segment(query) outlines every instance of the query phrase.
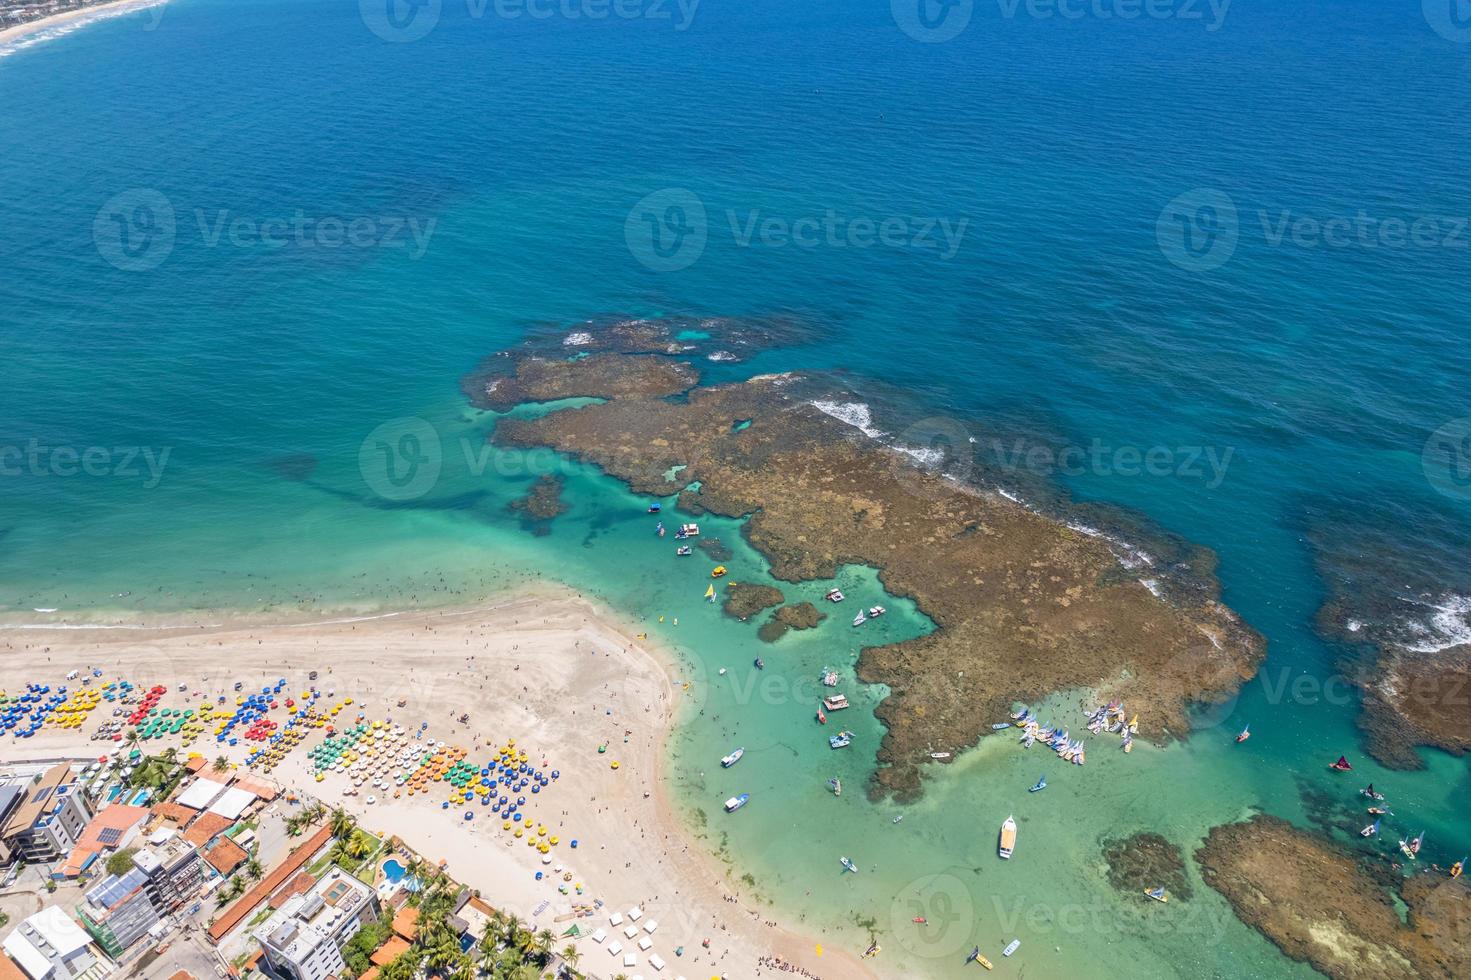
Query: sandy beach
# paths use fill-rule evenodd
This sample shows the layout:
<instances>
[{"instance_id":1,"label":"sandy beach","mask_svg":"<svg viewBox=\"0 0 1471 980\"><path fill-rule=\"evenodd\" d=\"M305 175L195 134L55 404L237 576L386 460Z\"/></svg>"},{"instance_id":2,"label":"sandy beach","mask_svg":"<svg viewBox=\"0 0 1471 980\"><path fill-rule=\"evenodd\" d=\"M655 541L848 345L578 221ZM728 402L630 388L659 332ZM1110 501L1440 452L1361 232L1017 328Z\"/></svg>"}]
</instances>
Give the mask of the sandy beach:
<instances>
[{"instance_id":1,"label":"sandy beach","mask_svg":"<svg viewBox=\"0 0 1471 980\"><path fill-rule=\"evenodd\" d=\"M330 773L319 783L308 770L306 748L322 740L315 731L269 775L279 783L351 810L373 831L397 836L429 861L445 860L450 875L481 891L487 902L561 933L573 901L606 903L595 917L578 920L586 932L601 926L620 939L607 914L636 907L659 924L656 949L669 963L668 975L747 977L789 975L769 958L791 964L790 974L848 978L874 975L854 951L829 947L823 937L792 933L742 896L734 876L688 837L660 789L664 744L684 685L674 658L635 639L637 629L578 596L546 590L463 608L286 624L211 615L198 626L7 630L0 633L0 687L14 693L30 680L58 685L70 670L102 669L104 681L117 677L169 687L162 705L181 706L232 694L236 680L257 688L285 677L288 691L305 691L311 669L328 700L355 699L349 711L416 731L428 721L425 738L466 747L470 761L490 756L508 739L561 777L531 801L527 816L561 838L549 865L486 810L441 809L442 793L395 797L391 788L352 790L346 774ZM88 739L110 712L100 707L79 730L48 726L31 738L0 741L0 761L97 755L116 744ZM605 948L583 938L583 969L608 977L626 970ZM559 874L537 883L534 873L564 867L585 890L581 898L558 894ZM208 733L188 749L213 760L222 750ZM223 751L239 763L253 744L243 740ZM146 743L150 752L178 744L171 739Z\"/></svg>"},{"instance_id":2,"label":"sandy beach","mask_svg":"<svg viewBox=\"0 0 1471 980\"><path fill-rule=\"evenodd\" d=\"M101 15L115 16L166 4L168 0L111 0L111 2L95 4L81 9L70 10L0 30L0 44L16 41L44 30L56 28Z\"/></svg>"}]
</instances>

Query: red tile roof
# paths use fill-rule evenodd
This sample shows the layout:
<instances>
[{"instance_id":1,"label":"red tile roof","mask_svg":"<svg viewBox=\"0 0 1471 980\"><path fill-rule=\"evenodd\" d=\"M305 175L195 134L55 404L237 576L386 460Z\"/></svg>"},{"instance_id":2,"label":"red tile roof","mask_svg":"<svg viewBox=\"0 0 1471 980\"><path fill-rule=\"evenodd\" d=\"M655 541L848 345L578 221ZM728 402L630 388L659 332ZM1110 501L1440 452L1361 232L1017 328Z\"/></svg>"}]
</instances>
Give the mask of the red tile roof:
<instances>
[{"instance_id":1,"label":"red tile roof","mask_svg":"<svg viewBox=\"0 0 1471 980\"><path fill-rule=\"evenodd\" d=\"M406 905L393 917L392 928L395 934L411 941L417 937L417 923L420 911L416 908Z\"/></svg>"},{"instance_id":2,"label":"red tile roof","mask_svg":"<svg viewBox=\"0 0 1471 980\"><path fill-rule=\"evenodd\" d=\"M249 859L249 854L232 840L226 837L220 837L216 842L214 846L204 853L204 859L217 871L222 875L229 875Z\"/></svg>"},{"instance_id":3,"label":"red tile roof","mask_svg":"<svg viewBox=\"0 0 1471 980\"><path fill-rule=\"evenodd\" d=\"M286 885L272 895L269 900L268 905L274 909L279 908L292 897L299 894L303 894L315 884L316 880L310 873L302 871Z\"/></svg>"},{"instance_id":4,"label":"red tile roof","mask_svg":"<svg viewBox=\"0 0 1471 980\"><path fill-rule=\"evenodd\" d=\"M322 826L307 841L291 852L285 860L268 874L211 925L207 933L212 941L217 943L236 928L242 922L270 895L304 866L332 837L330 827Z\"/></svg>"},{"instance_id":5,"label":"red tile roof","mask_svg":"<svg viewBox=\"0 0 1471 980\"><path fill-rule=\"evenodd\" d=\"M8 955L0 952L0 980L29 980L29 978Z\"/></svg>"},{"instance_id":6,"label":"red tile roof","mask_svg":"<svg viewBox=\"0 0 1471 980\"><path fill-rule=\"evenodd\" d=\"M161 803L155 805L151 811L154 815L181 826L186 824L195 816L196 811L175 803Z\"/></svg>"},{"instance_id":7,"label":"red tile roof","mask_svg":"<svg viewBox=\"0 0 1471 980\"><path fill-rule=\"evenodd\" d=\"M371 963L376 966L384 966L391 962L403 953L410 949L410 943L401 937L396 935L388 940L385 944L372 954L370 958Z\"/></svg>"},{"instance_id":8,"label":"red tile roof","mask_svg":"<svg viewBox=\"0 0 1471 980\"><path fill-rule=\"evenodd\" d=\"M196 774L202 770L207 763L206 759L201 755L189 758L184 764L187 771Z\"/></svg>"},{"instance_id":9,"label":"red tile roof","mask_svg":"<svg viewBox=\"0 0 1471 980\"><path fill-rule=\"evenodd\" d=\"M183 837L197 847L202 848L213 838L233 825L234 821L221 815L206 812L201 814L184 832Z\"/></svg>"},{"instance_id":10,"label":"red tile roof","mask_svg":"<svg viewBox=\"0 0 1471 980\"><path fill-rule=\"evenodd\" d=\"M272 784L264 780L250 776L241 776L234 781L234 786L254 793L263 800L267 802L275 800L279 794L278 789Z\"/></svg>"}]
</instances>

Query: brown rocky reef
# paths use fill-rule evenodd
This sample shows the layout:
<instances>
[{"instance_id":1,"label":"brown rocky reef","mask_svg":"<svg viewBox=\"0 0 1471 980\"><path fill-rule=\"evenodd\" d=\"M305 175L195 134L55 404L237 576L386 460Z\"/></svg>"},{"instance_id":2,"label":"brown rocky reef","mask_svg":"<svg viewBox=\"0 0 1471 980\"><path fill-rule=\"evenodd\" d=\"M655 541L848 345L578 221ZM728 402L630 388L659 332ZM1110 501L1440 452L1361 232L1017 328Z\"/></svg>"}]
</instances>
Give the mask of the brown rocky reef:
<instances>
[{"instance_id":1,"label":"brown rocky reef","mask_svg":"<svg viewBox=\"0 0 1471 980\"><path fill-rule=\"evenodd\" d=\"M1424 872L1404 882L1400 896L1408 908L1407 923L1402 921L1389 888L1364 866L1361 856L1273 817L1257 816L1250 821L1213 828L1195 856L1206 882L1225 897L1241 920L1260 931L1289 957L1307 963L1336 980L1444 980L1471 977L1471 893L1462 881Z\"/></svg>"},{"instance_id":2,"label":"brown rocky reef","mask_svg":"<svg viewBox=\"0 0 1471 980\"><path fill-rule=\"evenodd\" d=\"M726 614L743 620L765 609L780 605L785 598L781 590L771 586L737 582L731 582L725 587L726 597L723 607Z\"/></svg>"},{"instance_id":3,"label":"brown rocky reef","mask_svg":"<svg viewBox=\"0 0 1471 980\"><path fill-rule=\"evenodd\" d=\"M1187 900L1192 894L1181 849L1159 834L1143 832L1127 838L1104 841L1103 856L1108 866L1109 882L1123 894L1147 901L1144 891L1163 885L1174 899Z\"/></svg>"},{"instance_id":4,"label":"brown rocky reef","mask_svg":"<svg viewBox=\"0 0 1471 980\"><path fill-rule=\"evenodd\" d=\"M528 521L541 526L568 510L561 497L564 482L561 477L550 475L543 475L533 483L526 496L513 501L508 504L509 509L520 514Z\"/></svg>"},{"instance_id":5,"label":"brown rocky reef","mask_svg":"<svg viewBox=\"0 0 1471 980\"><path fill-rule=\"evenodd\" d=\"M973 744L1014 706L1061 690L1088 687L1126 702L1140 716L1141 734L1156 740L1186 733L1189 702L1226 698L1253 674L1263 654L1260 638L1213 598L1167 603L1122 569L1107 539L1082 533L995 494L971 491L924 469L808 403L810 382L786 376L760 376L743 383L698 388L693 368L659 355L602 354L557 362L529 354L498 359L502 374L477 377L478 402L494 408L526 396L547 400L594 392L609 401L529 419L502 418L493 435L498 444L522 447L547 446L594 463L643 494L680 494L681 509L750 519L744 531L783 582L831 578L844 563L874 566L889 593L911 597L939 628L920 639L863 650L858 668L862 681L887 684L893 693L875 709L887 726L874 791L911 799L920 792L919 770L931 751L957 751Z\"/></svg>"},{"instance_id":6,"label":"brown rocky reef","mask_svg":"<svg viewBox=\"0 0 1471 980\"><path fill-rule=\"evenodd\" d=\"M775 611L770 619L758 629L758 637L765 642L774 642L790 630L802 630L815 628L825 617L811 602L803 602L782 606Z\"/></svg>"}]
</instances>

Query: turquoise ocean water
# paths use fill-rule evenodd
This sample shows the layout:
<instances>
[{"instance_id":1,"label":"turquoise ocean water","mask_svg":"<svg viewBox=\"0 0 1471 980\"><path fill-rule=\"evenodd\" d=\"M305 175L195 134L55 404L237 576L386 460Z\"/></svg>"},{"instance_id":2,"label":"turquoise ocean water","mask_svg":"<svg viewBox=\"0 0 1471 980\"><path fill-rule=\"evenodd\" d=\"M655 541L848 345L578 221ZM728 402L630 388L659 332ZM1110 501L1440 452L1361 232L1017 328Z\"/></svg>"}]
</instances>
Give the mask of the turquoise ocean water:
<instances>
[{"instance_id":1,"label":"turquoise ocean water","mask_svg":"<svg viewBox=\"0 0 1471 980\"><path fill-rule=\"evenodd\" d=\"M1471 491L1466 484L1471 261L1464 111L1471 47L1431 3L1304 2L1168 7L1170 18L1042 17L1004 3L925 7L858 2L637 4L638 18L499 17L493 4L381 8L336 0L180 0L0 54L0 346L0 621L88 620L219 607L279 611L470 601L527 579L558 580L599 596L676 648L704 692L671 746L671 782L693 826L789 917L859 949L876 930L891 970L950 977L975 943L1009 976L1073 977L1102 968L1142 977L1307 976L1239 922L1208 888L1161 908L1112 891L1099 858L1102 840L1151 829L1191 851L1209 826L1262 809L1306 825L1353 829L1362 811L1323 765L1342 751L1389 796L1441 864L1471 849L1466 762L1430 751L1420 773L1382 772L1360 750L1354 698L1331 679L1342 649L1324 623L1441 646L1456 638L1471 588ZM701 601L708 563L676 565L633 494L583 466L484 449L494 417L468 408L457 382L478 360L539 328L613 315L774 318L801 325L798 342L707 371L715 378L797 369L841 371L878 428L907 441L973 434L972 478L1129 508L1156 528L1215 549L1226 601L1269 638L1267 669L1184 744L1123 754L1099 747L1082 770L994 738L932 776L918 805L869 804L860 792L881 732L850 672L860 641L894 640L929 628L903 601L859 634L841 616L769 647ZM432 429L440 472L420 494L385 491L375 446L416 419ZM855 748L833 754L810 719L814 678L823 665L844 671ZM535 535L505 508L548 466L566 474L570 511ZM705 522L735 549L735 578L766 574L733 522ZM1010 812L1022 823L1017 860L995 861L995 827ZM871 570L845 569L839 580L855 596L880 599ZM754 799L735 819L715 811L736 790ZM830 582L782 586L790 597L818 598ZM748 754L730 773L715 763L735 743ZM998 949L1016 936L1023 952L1002 963ZM858 860L861 874L840 876L839 854Z\"/></svg>"}]
</instances>

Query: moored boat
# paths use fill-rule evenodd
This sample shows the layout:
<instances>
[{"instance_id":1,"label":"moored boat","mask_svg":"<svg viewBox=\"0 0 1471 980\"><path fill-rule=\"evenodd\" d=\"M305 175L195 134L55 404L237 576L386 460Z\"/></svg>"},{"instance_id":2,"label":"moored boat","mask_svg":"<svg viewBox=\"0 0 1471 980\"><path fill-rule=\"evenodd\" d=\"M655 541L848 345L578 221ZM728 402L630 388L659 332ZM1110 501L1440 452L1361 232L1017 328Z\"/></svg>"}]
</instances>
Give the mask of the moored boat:
<instances>
[{"instance_id":1,"label":"moored boat","mask_svg":"<svg viewBox=\"0 0 1471 980\"><path fill-rule=\"evenodd\" d=\"M764 669L765 666L764 659L757 657L753 662L756 669Z\"/></svg>"},{"instance_id":2,"label":"moored boat","mask_svg":"<svg viewBox=\"0 0 1471 980\"><path fill-rule=\"evenodd\" d=\"M1372 782L1364 788L1360 790L1360 794L1376 801L1384 801L1384 795L1376 792Z\"/></svg>"},{"instance_id":3,"label":"moored boat","mask_svg":"<svg viewBox=\"0 0 1471 980\"><path fill-rule=\"evenodd\" d=\"M839 681L839 677L836 672L828 668L824 667L821 673L821 681L824 686L831 687L835 687Z\"/></svg>"},{"instance_id":4,"label":"moored boat","mask_svg":"<svg viewBox=\"0 0 1471 980\"><path fill-rule=\"evenodd\" d=\"M840 860L845 872L858 873L858 869L855 863L849 858L843 855Z\"/></svg>"},{"instance_id":5,"label":"moored boat","mask_svg":"<svg viewBox=\"0 0 1471 980\"><path fill-rule=\"evenodd\" d=\"M845 694L834 694L823 699L823 705L830 711L844 710L850 706Z\"/></svg>"},{"instance_id":6,"label":"moored boat","mask_svg":"<svg viewBox=\"0 0 1471 980\"><path fill-rule=\"evenodd\" d=\"M661 513L662 505L659 503L653 503L647 508L647 512L653 514Z\"/></svg>"},{"instance_id":7,"label":"moored boat","mask_svg":"<svg viewBox=\"0 0 1471 980\"><path fill-rule=\"evenodd\" d=\"M1157 902L1166 903L1169 901L1169 896L1167 891L1162 885L1153 889L1145 889L1144 894Z\"/></svg>"},{"instance_id":8,"label":"moored boat","mask_svg":"<svg viewBox=\"0 0 1471 980\"><path fill-rule=\"evenodd\" d=\"M743 757L745 751L743 747L739 747L722 758L721 763L722 767L727 768L731 767Z\"/></svg>"},{"instance_id":9,"label":"moored boat","mask_svg":"<svg viewBox=\"0 0 1471 980\"><path fill-rule=\"evenodd\" d=\"M1372 824L1365 827L1360 832L1361 836L1366 838L1378 835L1381 820L1377 819Z\"/></svg>"},{"instance_id":10,"label":"moored boat","mask_svg":"<svg viewBox=\"0 0 1471 980\"><path fill-rule=\"evenodd\" d=\"M828 591L824 596L827 600L835 603L843 601L845 597L840 589L835 588Z\"/></svg>"},{"instance_id":11,"label":"moored boat","mask_svg":"<svg viewBox=\"0 0 1471 980\"><path fill-rule=\"evenodd\" d=\"M861 611L853 618L852 625L855 627L861 626L866 622L866 618L863 612Z\"/></svg>"},{"instance_id":12,"label":"moored boat","mask_svg":"<svg viewBox=\"0 0 1471 980\"><path fill-rule=\"evenodd\" d=\"M693 548L687 545L683 545L676 548L675 556L690 556L693 552Z\"/></svg>"},{"instance_id":13,"label":"moored boat","mask_svg":"<svg viewBox=\"0 0 1471 980\"><path fill-rule=\"evenodd\" d=\"M711 576L713 578L719 578L725 576L728 570L724 565L719 565L712 569Z\"/></svg>"},{"instance_id":14,"label":"moored boat","mask_svg":"<svg viewBox=\"0 0 1471 980\"><path fill-rule=\"evenodd\" d=\"M1048 786L1044 775L1040 777L1036 784L1028 790L1033 793L1043 790Z\"/></svg>"},{"instance_id":15,"label":"moored boat","mask_svg":"<svg viewBox=\"0 0 1471 980\"><path fill-rule=\"evenodd\" d=\"M685 537L692 537L699 536L700 530L698 524L692 523L685 523L680 526L678 533Z\"/></svg>"},{"instance_id":16,"label":"moored boat","mask_svg":"<svg viewBox=\"0 0 1471 980\"><path fill-rule=\"evenodd\" d=\"M931 759L940 760L946 760L952 757L950 752L932 752L928 754Z\"/></svg>"},{"instance_id":17,"label":"moored boat","mask_svg":"<svg viewBox=\"0 0 1471 980\"><path fill-rule=\"evenodd\" d=\"M713 583L707 587L708 588L704 594L704 598L708 601L713 603L716 599L716 592Z\"/></svg>"},{"instance_id":18,"label":"moored boat","mask_svg":"<svg viewBox=\"0 0 1471 980\"><path fill-rule=\"evenodd\" d=\"M733 812L745 806L749 801L750 797L748 793L743 793L727 800L724 805L726 812Z\"/></svg>"},{"instance_id":19,"label":"moored boat","mask_svg":"<svg viewBox=\"0 0 1471 980\"><path fill-rule=\"evenodd\" d=\"M1012 727L1011 722L1002 722L998 723L993 723L991 726L992 729L997 731L1007 729Z\"/></svg>"},{"instance_id":20,"label":"moored boat","mask_svg":"<svg viewBox=\"0 0 1471 980\"><path fill-rule=\"evenodd\" d=\"M1003 859L1010 859L1013 854L1016 842L1017 826L1013 816L1008 816L1001 826L999 837L998 850L999 857Z\"/></svg>"},{"instance_id":21,"label":"moored boat","mask_svg":"<svg viewBox=\"0 0 1471 980\"><path fill-rule=\"evenodd\" d=\"M869 607L867 614L870 619L879 617L885 614L887 610L882 606L877 605Z\"/></svg>"},{"instance_id":22,"label":"moored boat","mask_svg":"<svg viewBox=\"0 0 1471 980\"><path fill-rule=\"evenodd\" d=\"M1235 739L1235 743L1239 744L1244 742L1250 738L1249 724L1247 724Z\"/></svg>"},{"instance_id":23,"label":"moored boat","mask_svg":"<svg viewBox=\"0 0 1471 980\"><path fill-rule=\"evenodd\" d=\"M848 747L851 743L855 733L849 731L843 731L829 738L829 744L832 749L838 749Z\"/></svg>"},{"instance_id":24,"label":"moored boat","mask_svg":"<svg viewBox=\"0 0 1471 980\"><path fill-rule=\"evenodd\" d=\"M823 711L821 706L819 705L816 715L818 722L824 725L827 723L827 716Z\"/></svg>"},{"instance_id":25,"label":"moored boat","mask_svg":"<svg viewBox=\"0 0 1471 980\"><path fill-rule=\"evenodd\" d=\"M1335 762L1330 764L1329 768L1336 771L1351 771L1352 767L1342 754Z\"/></svg>"},{"instance_id":26,"label":"moored boat","mask_svg":"<svg viewBox=\"0 0 1471 980\"><path fill-rule=\"evenodd\" d=\"M834 796L840 796L842 791L842 785L840 779L836 777L832 777L827 782L828 787L832 792Z\"/></svg>"},{"instance_id":27,"label":"moored boat","mask_svg":"<svg viewBox=\"0 0 1471 980\"><path fill-rule=\"evenodd\" d=\"M1003 949L1003 956L1009 957L1016 952L1020 945L1020 939L1014 939Z\"/></svg>"}]
</instances>

